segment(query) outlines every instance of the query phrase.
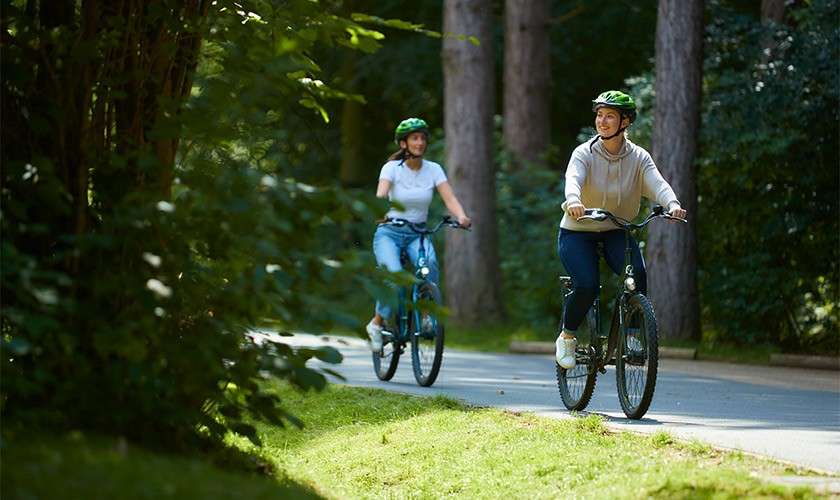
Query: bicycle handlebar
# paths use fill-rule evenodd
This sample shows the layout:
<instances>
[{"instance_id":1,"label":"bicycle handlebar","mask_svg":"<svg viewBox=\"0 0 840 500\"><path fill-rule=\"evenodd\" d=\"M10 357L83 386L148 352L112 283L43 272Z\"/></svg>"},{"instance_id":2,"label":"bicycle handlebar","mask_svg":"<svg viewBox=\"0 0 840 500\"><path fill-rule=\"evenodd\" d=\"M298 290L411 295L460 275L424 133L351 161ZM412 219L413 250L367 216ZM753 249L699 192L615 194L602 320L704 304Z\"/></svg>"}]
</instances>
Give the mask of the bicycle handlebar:
<instances>
[{"instance_id":1,"label":"bicycle handlebar","mask_svg":"<svg viewBox=\"0 0 840 500\"><path fill-rule=\"evenodd\" d=\"M606 210L597 208L584 210L584 215L575 220L590 220L599 221L610 220L613 224L622 229L629 230L642 228L655 218L664 218L687 223L685 219L672 216L664 212L664 208L660 205L655 205L649 215L641 223L632 223L632 222L617 216Z\"/></svg>"},{"instance_id":2,"label":"bicycle handlebar","mask_svg":"<svg viewBox=\"0 0 840 500\"><path fill-rule=\"evenodd\" d=\"M421 226L404 219L396 218L391 218L379 224L382 225L392 225L398 227L402 227L406 226L417 234L430 235L436 233L444 225L458 229L470 231L470 228L462 226L450 216L447 215L442 217L441 221L437 223L433 229L426 229L425 226Z\"/></svg>"}]
</instances>

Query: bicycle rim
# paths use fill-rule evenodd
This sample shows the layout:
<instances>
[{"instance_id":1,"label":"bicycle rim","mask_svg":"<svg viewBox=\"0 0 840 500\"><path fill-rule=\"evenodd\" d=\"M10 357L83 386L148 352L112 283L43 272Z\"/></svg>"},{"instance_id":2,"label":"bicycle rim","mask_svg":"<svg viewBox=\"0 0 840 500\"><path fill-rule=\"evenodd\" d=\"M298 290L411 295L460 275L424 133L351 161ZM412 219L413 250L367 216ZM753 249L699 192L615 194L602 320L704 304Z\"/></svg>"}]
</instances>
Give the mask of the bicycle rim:
<instances>
[{"instance_id":1,"label":"bicycle rim","mask_svg":"<svg viewBox=\"0 0 840 500\"><path fill-rule=\"evenodd\" d=\"M418 292L418 301L415 305L415 310L410 316L409 332L411 333L412 351L412 362L415 378L418 384L425 387L431 386L435 381L438 375L442 361L444 344L444 328L437 316L424 302L440 305L441 301L440 291L433 283L424 283Z\"/></svg>"},{"instance_id":2,"label":"bicycle rim","mask_svg":"<svg viewBox=\"0 0 840 500\"><path fill-rule=\"evenodd\" d=\"M648 410L654 394L658 365L658 332L653 308L650 302L645 296L638 294L630 297L626 305L624 321L620 332L616 360L616 378L620 403L626 416L632 419L641 419Z\"/></svg>"},{"instance_id":3,"label":"bicycle rim","mask_svg":"<svg viewBox=\"0 0 840 500\"><path fill-rule=\"evenodd\" d=\"M394 375L397 368L401 351L401 347L393 341L393 336L389 334L384 334L383 345L381 351L372 353L373 364L375 373L378 379L385 381L389 381Z\"/></svg>"}]
</instances>

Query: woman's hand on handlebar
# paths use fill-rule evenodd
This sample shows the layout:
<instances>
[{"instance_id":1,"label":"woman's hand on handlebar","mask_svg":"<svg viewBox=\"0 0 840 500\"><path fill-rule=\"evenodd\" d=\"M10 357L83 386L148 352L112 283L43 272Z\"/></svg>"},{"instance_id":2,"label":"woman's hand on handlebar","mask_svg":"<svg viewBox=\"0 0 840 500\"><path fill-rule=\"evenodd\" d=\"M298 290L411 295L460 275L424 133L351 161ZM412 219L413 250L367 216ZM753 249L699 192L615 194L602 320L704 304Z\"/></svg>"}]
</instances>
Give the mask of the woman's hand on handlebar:
<instances>
[{"instance_id":1,"label":"woman's hand on handlebar","mask_svg":"<svg viewBox=\"0 0 840 500\"><path fill-rule=\"evenodd\" d=\"M462 215L457 217L457 221L460 226L466 229L470 227L472 223L470 218L464 214Z\"/></svg>"},{"instance_id":2,"label":"woman's hand on handlebar","mask_svg":"<svg viewBox=\"0 0 840 500\"><path fill-rule=\"evenodd\" d=\"M674 206L669 213L670 217L677 219L685 220L686 218L687 211L681 207L679 206Z\"/></svg>"},{"instance_id":3,"label":"woman's hand on handlebar","mask_svg":"<svg viewBox=\"0 0 840 500\"><path fill-rule=\"evenodd\" d=\"M582 217L585 213L585 205L578 203L568 206L567 207L567 213L572 217L576 219Z\"/></svg>"}]
</instances>

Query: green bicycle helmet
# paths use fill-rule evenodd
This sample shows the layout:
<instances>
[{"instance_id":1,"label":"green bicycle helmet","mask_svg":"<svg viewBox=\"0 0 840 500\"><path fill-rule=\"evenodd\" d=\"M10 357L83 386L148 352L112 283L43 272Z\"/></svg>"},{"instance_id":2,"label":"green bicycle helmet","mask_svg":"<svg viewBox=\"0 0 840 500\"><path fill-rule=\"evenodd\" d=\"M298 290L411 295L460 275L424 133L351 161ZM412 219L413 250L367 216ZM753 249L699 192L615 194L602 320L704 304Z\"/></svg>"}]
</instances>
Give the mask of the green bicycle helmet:
<instances>
[{"instance_id":1,"label":"green bicycle helmet","mask_svg":"<svg viewBox=\"0 0 840 500\"><path fill-rule=\"evenodd\" d=\"M428 139L429 131L427 123L423 119L417 118L408 118L404 120L396 127L394 135L395 143L399 146L400 140L404 140L409 135L414 132L421 132L425 134Z\"/></svg>"},{"instance_id":2,"label":"green bicycle helmet","mask_svg":"<svg viewBox=\"0 0 840 500\"><path fill-rule=\"evenodd\" d=\"M601 93L592 103L592 108L593 112L602 107L608 107L616 109L621 113L622 117L626 116L630 118L631 123L636 119L636 106L633 98L629 95L623 92L616 90L611 90Z\"/></svg>"},{"instance_id":3,"label":"green bicycle helmet","mask_svg":"<svg viewBox=\"0 0 840 500\"><path fill-rule=\"evenodd\" d=\"M592 108L593 112L597 111L600 107L608 107L618 110L622 121L624 117L628 117L631 124L635 121L637 115L635 102L631 96L623 92L615 90L606 91L598 95L596 99L592 101ZM594 144L598 139L607 140L614 138L625 131L627 127L619 127L617 132L607 137L597 135L590 144L590 151Z\"/></svg>"}]
</instances>

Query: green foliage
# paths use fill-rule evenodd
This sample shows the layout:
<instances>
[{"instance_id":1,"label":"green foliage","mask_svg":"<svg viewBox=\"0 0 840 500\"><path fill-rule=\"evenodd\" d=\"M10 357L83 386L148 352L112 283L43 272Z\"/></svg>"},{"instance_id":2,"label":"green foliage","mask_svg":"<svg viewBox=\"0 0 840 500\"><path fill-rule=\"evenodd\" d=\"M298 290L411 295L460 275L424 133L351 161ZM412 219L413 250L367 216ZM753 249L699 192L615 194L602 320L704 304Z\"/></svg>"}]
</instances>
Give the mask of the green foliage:
<instances>
[{"instance_id":1,"label":"green foliage","mask_svg":"<svg viewBox=\"0 0 840 500\"><path fill-rule=\"evenodd\" d=\"M562 269L556 248L559 223L562 213L560 206L564 199L564 181L562 172L531 165L520 168L511 168L510 163L503 161L497 175L497 211L499 224L500 244L499 254L505 304L509 304L508 311L514 321L532 326L550 334L554 332L561 315L562 299L557 278Z\"/></svg>"},{"instance_id":2,"label":"green foliage","mask_svg":"<svg viewBox=\"0 0 840 500\"><path fill-rule=\"evenodd\" d=\"M265 316L279 319L289 328L329 328L336 323L355 324L334 290L363 286L371 280L357 271L374 267L368 255L358 255L339 237L358 220L371 220L385 208L306 171L320 160L311 147L326 127L328 99L354 98L318 80L319 65L311 56L316 47L341 45L363 50L376 50L381 35L310 1L250 2L245 10L234 2L214 2L206 12L182 11L180 4L134 5L136 24L125 24L117 11L104 6L98 23L71 9L56 18L49 2L27 3L33 11L4 3L3 83L2 262L2 416L59 428L88 428L171 447L185 446L205 437L216 443L230 430L258 442L250 415L278 424L301 424L276 396L263 391L259 382L270 375L282 378L303 389L322 389L329 371L307 368L309 358L335 363L342 359L334 349L301 349L248 333ZM197 75L192 71L197 41L206 40ZM137 67L111 70L138 52Z\"/></svg>"},{"instance_id":3,"label":"green foliage","mask_svg":"<svg viewBox=\"0 0 840 500\"><path fill-rule=\"evenodd\" d=\"M573 0L553 1L551 32L552 110L556 111L552 116L552 141L565 156L557 166L562 170L571 152L577 144L575 138L581 126L592 127L591 101L600 93L610 89L625 89L624 82L628 75L638 74L650 68L654 52L654 41L656 29L657 2L653 0L630 2L617 2L606 0L591 0L584 2Z\"/></svg>"},{"instance_id":4,"label":"green foliage","mask_svg":"<svg viewBox=\"0 0 840 500\"><path fill-rule=\"evenodd\" d=\"M762 26L757 19L737 14L718 3L711 3L712 21L707 29L701 157L698 166L700 287L705 321L725 337L751 343L771 341L787 349L837 353L840 348L840 268L840 230L838 226L838 144L840 113L837 90L840 85L840 29L837 24L838 1L818 0L789 11L790 24Z\"/></svg>"}]
</instances>

